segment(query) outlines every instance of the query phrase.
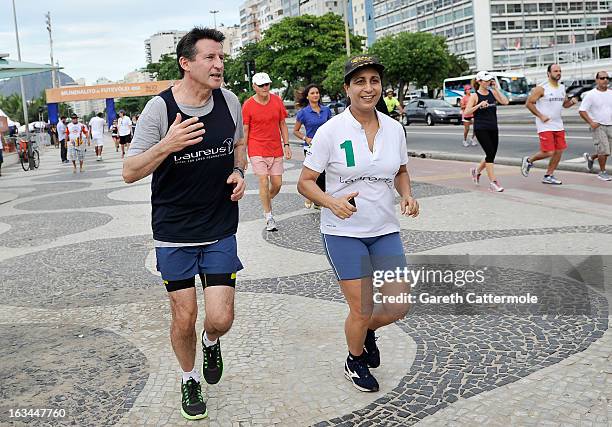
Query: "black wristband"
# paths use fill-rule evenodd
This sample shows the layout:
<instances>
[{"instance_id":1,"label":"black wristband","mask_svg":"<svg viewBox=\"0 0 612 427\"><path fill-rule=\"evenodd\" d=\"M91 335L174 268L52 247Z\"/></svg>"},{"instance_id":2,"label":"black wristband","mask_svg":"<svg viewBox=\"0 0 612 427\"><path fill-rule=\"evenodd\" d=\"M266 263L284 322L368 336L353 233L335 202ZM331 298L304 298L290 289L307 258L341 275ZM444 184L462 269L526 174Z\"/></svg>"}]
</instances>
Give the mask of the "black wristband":
<instances>
[{"instance_id":1,"label":"black wristband","mask_svg":"<svg viewBox=\"0 0 612 427\"><path fill-rule=\"evenodd\" d=\"M238 167L234 167L233 170L233 172L238 172L241 176L243 180L245 176L244 173L243 169L242 169Z\"/></svg>"},{"instance_id":2,"label":"black wristband","mask_svg":"<svg viewBox=\"0 0 612 427\"><path fill-rule=\"evenodd\" d=\"M282 145L285 146L283 147L290 146L290 144L286 143Z\"/></svg>"}]
</instances>

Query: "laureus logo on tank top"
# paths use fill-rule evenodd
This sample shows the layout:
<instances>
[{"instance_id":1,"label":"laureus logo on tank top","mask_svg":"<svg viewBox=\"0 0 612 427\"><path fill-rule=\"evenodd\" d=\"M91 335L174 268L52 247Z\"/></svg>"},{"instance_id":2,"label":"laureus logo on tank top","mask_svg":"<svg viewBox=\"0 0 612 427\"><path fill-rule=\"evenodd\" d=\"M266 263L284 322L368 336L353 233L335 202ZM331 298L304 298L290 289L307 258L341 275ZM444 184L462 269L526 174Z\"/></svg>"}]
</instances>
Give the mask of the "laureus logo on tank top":
<instances>
[{"instance_id":1,"label":"laureus logo on tank top","mask_svg":"<svg viewBox=\"0 0 612 427\"><path fill-rule=\"evenodd\" d=\"M220 146L216 147L203 149L188 153L173 156L175 164L181 164L192 163L232 155L234 150L234 142L233 138L226 138Z\"/></svg>"}]
</instances>

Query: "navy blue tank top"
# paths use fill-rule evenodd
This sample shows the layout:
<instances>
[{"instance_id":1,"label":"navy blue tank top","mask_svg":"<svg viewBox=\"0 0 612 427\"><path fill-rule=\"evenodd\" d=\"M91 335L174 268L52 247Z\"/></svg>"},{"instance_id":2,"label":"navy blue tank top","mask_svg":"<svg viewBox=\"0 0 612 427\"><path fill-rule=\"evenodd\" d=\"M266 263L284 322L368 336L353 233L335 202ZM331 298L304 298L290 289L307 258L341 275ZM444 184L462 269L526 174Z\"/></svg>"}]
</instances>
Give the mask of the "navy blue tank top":
<instances>
[{"instance_id":1,"label":"navy blue tank top","mask_svg":"<svg viewBox=\"0 0 612 427\"><path fill-rule=\"evenodd\" d=\"M234 168L234 137L236 126L220 88L212 91L214 105L212 111L198 120L204 124L205 133L201 142L169 155L153 173L151 190L153 236L155 240L176 243L203 243L221 239L236 233L238 224L238 203L230 200L233 188L225 182ZM174 121L180 111L183 121L192 117L179 110L170 88L159 94L166 104L169 127Z\"/></svg>"},{"instance_id":2,"label":"navy blue tank top","mask_svg":"<svg viewBox=\"0 0 612 427\"><path fill-rule=\"evenodd\" d=\"M478 98L477 104L478 104L485 100L489 103L488 107L483 109L479 108L474 113L474 123L473 127L475 130L482 129L498 129L497 114L496 115L497 103L491 89L489 93L485 96L476 91Z\"/></svg>"}]
</instances>

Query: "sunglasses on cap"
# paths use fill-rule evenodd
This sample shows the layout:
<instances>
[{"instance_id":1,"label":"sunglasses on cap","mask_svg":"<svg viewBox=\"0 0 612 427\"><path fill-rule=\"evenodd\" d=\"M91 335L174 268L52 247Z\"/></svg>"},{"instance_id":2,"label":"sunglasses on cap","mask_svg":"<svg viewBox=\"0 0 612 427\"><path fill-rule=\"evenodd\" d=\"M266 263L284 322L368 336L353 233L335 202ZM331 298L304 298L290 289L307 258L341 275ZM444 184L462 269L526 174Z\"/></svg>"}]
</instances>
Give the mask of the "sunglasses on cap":
<instances>
[{"instance_id":1,"label":"sunglasses on cap","mask_svg":"<svg viewBox=\"0 0 612 427\"><path fill-rule=\"evenodd\" d=\"M266 83L262 84L257 84L256 86L260 87L261 88L265 87L270 85L270 83Z\"/></svg>"}]
</instances>

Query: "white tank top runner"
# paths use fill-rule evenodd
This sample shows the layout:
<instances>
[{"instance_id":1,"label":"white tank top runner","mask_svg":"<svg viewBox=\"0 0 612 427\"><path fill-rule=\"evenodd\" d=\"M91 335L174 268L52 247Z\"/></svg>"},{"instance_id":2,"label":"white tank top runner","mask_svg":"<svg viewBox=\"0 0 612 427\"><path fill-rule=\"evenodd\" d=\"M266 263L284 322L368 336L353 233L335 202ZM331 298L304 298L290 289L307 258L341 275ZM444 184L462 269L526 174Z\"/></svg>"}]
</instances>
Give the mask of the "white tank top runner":
<instances>
[{"instance_id":1,"label":"white tank top runner","mask_svg":"<svg viewBox=\"0 0 612 427\"><path fill-rule=\"evenodd\" d=\"M538 133L548 131L560 131L564 129L561 113L566 94L565 86L563 84L559 84L556 88L547 81L539 86L544 87L544 95L539 98L535 105L540 113L550 118L549 122L544 123L538 118L536 116L536 125Z\"/></svg>"}]
</instances>

